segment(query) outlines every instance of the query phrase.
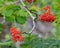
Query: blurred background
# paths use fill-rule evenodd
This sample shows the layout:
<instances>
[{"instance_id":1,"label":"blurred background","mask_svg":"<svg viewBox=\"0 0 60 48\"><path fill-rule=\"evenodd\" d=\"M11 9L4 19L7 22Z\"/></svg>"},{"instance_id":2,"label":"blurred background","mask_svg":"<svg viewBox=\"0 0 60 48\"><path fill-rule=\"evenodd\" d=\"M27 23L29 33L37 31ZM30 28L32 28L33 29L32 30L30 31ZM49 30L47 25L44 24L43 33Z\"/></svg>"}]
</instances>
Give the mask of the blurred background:
<instances>
[{"instance_id":1,"label":"blurred background","mask_svg":"<svg viewBox=\"0 0 60 48\"><path fill-rule=\"evenodd\" d=\"M10 30L8 30L12 27L16 27L19 31L23 32L27 32L27 33L31 30L33 25L32 22L31 18L28 16L30 16L26 10L24 9L23 8L20 2L18 1L20 0L0 0L0 48L16 48L15 45L15 41L14 43L11 39ZM45 12L47 12L43 10L44 7L48 5L50 6L51 12L56 18L57 19L53 22L52 23L53 27L54 25L54 29L50 31L56 36L49 36L49 35L45 37L47 37L45 40L44 35L45 34L41 35L44 37L42 38L35 36L37 35L25 34L21 34L25 37L24 44L23 42L20 46L22 47L20 48L60 48L60 0L36 0L36 2L34 2L31 4L30 4L26 1L24 0L25 5L27 6L30 11L31 11L35 13L32 13L35 18L37 13L38 15L37 14L38 17L39 18L39 14L40 15ZM39 26L42 24L38 24ZM40 20L38 18L38 21ZM36 26L38 27L37 24ZM36 22L38 23L40 22ZM40 30L40 27L39 28Z\"/></svg>"}]
</instances>

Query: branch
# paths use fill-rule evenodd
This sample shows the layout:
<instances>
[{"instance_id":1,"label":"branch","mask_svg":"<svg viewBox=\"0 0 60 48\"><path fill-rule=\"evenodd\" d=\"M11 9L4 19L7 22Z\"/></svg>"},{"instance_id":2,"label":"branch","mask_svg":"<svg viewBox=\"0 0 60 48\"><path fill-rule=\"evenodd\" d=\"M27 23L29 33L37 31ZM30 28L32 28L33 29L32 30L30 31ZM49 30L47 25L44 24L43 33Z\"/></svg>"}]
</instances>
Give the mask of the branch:
<instances>
[{"instance_id":1,"label":"branch","mask_svg":"<svg viewBox=\"0 0 60 48\"><path fill-rule=\"evenodd\" d=\"M29 10L30 12L35 14L36 15L36 19L38 15L37 13L32 11L33 10Z\"/></svg>"},{"instance_id":2,"label":"branch","mask_svg":"<svg viewBox=\"0 0 60 48\"><path fill-rule=\"evenodd\" d=\"M28 33L32 33L35 27L35 20L34 22L35 17L33 17L33 16L26 6L23 2L24 1L20 0L21 3L25 9L29 14L33 21L33 27L31 31Z\"/></svg>"}]
</instances>

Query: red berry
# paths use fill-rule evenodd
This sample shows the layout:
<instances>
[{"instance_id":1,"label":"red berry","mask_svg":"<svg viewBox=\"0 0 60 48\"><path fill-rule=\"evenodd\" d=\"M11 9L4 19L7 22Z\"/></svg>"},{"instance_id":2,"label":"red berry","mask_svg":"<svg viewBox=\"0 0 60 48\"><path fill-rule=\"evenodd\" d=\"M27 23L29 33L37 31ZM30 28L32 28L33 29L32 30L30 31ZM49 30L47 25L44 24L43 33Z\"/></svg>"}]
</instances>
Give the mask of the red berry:
<instances>
[{"instance_id":1,"label":"red berry","mask_svg":"<svg viewBox=\"0 0 60 48\"><path fill-rule=\"evenodd\" d=\"M40 16L40 21L45 22L52 22L57 18L52 14L50 12L50 8L51 7L47 6L43 9L47 10L49 11L41 15Z\"/></svg>"},{"instance_id":2,"label":"red berry","mask_svg":"<svg viewBox=\"0 0 60 48\"><path fill-rule=\"evenodd\" d=\"M45 14L40 16L40 21L45 22L53 22L56 18L54 15L50 14L49 14L45 16Z\"/></svg>"},{"instance_id":3,"label":"red berry","mask_svg":"<svg viewBox=\"0 0 60 48\"><path fill-rule=\"evenodd\" d=\"M24 38L21 34L16 28L13 27L11 28L10 29L12 40L12 41L17 42L15 41L20 41L20 42L24 40Z\"/></svg>"},{"instance_id":4,"label":"red berry","mask_svg":"<svg viewBox=\"0 0 60 48\"><path fill-rule=\"evenodd\" d=\"M20 42L24 41L24 37L22 36L20 36L19 40Z\"/></svg>"},{"instance_id":5,"label":"red berry","mask_svg":"<svg viewBox=\"0 0 60 48\"><path fill-rule=\"evenodd\" d=\"M27 1L30 5L32 2L32 0L26 0L26 3ZM36 2L36 0L33 0L33 2Z\"/></svg>"},{"instance_id":6,"label":"red berry","mask_svg":"<svg viewBox=\"0 0 60 48\"><path fill-rule=\"evenodd\" d=\"M46 10L50 9L50 6L46 6L45 8L44 6L44 10Z\"/></svg>"}]
</instances>

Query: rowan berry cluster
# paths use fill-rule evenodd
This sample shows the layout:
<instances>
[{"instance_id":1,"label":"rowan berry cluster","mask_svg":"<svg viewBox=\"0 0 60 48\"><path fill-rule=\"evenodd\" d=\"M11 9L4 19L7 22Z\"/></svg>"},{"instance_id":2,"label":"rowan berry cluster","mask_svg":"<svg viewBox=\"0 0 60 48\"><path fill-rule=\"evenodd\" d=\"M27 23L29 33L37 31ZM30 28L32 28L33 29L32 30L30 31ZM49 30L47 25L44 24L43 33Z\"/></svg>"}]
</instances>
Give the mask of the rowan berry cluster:
<instances>
[{"instance_id":1,"label":"rowan berry cluster","mask_svg":"<svg viewBox=\"0 0 60 48\"><path fill-rule=\"evenodd\" d=\"M52 22L57 18L52 14L50 12L50 6L47 6L43 9L46 10L47 10L47 12L43 14L40 15L40 21L45 22Z\"/></svg>"},{"instance_id":2,"label":"rowan berry cluster","mask_svg":"<svg viewBox=\"0 0 60 48\"><path fill-rule=\"evenodd\" d=\"M17 41L21 42L24 41L24 36L21 35L20 30L19 32L16 28L12 27L11 29L10 27L10 30L12 41L17 42Z\"/></svg>"}]
</instances>

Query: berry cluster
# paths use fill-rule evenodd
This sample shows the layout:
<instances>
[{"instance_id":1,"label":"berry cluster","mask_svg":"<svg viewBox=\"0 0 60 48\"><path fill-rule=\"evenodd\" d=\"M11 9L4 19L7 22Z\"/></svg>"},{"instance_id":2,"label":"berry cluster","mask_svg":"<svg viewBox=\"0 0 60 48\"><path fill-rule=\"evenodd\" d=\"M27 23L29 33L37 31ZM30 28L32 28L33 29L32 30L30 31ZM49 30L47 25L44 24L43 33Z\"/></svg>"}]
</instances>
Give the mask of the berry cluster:
<instances>
[{"instance_id":1,"label":"berry cluster","mask_svg":"<svg viewBox=\"0 0 60 48\"><path fill-rule=\"evenodd\" d=\"M45 10L49 10L45 13L40 15L40 21L45 22L52 22L57 18L52 14L50 12L50 8L51 7L47 6L43 9Z\"/></svg>"},{"instance_id":2,"label":"berry cluster","mask_svg":"<svg viewBox=\"0 0 60 48\"><path fill-rule=\"evenodd\" d=\"M27 1L30 5L32 2L32 0L26 0L26 3ZM36 0L33 0L33 2L36 2Z\"/></svg>"},{"instance_id":3,"label":"berry cluster","mask_svg":"<svg viewBox=\"0 0 60 48\"><path fill-rule=\"evenodd\" d=\"M11 29L10 27L10 30L12 41L17 42L15 41L19 41L21 42L25 39L24 38L21 34L16 28L12 27Z\"/></svg>"}]
</instances>

